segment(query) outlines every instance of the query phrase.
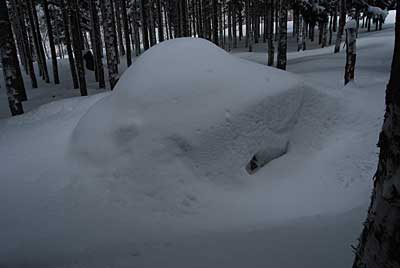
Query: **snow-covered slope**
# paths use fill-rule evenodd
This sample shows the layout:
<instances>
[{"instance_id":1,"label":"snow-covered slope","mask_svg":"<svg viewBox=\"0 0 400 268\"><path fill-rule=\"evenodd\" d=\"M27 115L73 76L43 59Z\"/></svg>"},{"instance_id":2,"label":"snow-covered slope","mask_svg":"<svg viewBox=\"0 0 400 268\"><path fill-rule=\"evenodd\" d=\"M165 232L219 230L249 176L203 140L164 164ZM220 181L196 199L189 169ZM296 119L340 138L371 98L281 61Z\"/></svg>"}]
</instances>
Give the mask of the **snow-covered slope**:
<instances>
[{"instance_id":1,"label":"snow-covered slope","mask_svg":"<svg viewBox=\"0 0 400 268\"><path fill-rule=\"evenodd\" d=\"M158 45L147 52L124 74L115 91L90 97L78 98L52 103L19 117L0 121L0 147L2 167L0 171L0 267L120 267L332 267L343 267L351 262L350 242L355 241L363 212L358 208L367 202L376 159L375 145L381 121L385 75L378 76L369 87L353 84L341 90L313 86L331 83L341 71L336 69L341 55L323 55L331 60L324 65L327 74L320 82L309 72L310 83L306 84L294 75L235 58L206 41L191 39L178 39ZM359 50L361 55L382 55L377 68L388 68L391 46L383 45ZM261 152L266 159L276 158L251 176L244 170L252 156ZM309 71L312 67L322 73L319 56L304 57L304 66L300 66L301 58L293 66L299 73ZM361 77L365 77L370 61L360 60ZM382 36L382 44L393 43L393 35ZM371 67L368 72L376 75Z\"/></svg>"}]
</instances>

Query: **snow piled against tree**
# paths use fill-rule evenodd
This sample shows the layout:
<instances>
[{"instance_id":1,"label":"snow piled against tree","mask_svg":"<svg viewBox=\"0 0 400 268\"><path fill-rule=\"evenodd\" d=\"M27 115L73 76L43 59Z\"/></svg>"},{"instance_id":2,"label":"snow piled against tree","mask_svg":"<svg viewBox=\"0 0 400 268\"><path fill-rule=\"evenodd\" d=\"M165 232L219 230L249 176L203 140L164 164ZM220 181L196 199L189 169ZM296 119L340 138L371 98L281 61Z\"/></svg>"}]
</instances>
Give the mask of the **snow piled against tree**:
<instances>
[{"instance_id":1,"label":"snow piled against tree","mask_svg":"<svg viewBox=\"0 0 400 268\"><path fill-rule=\"evenodd\" d=\"M252 227L261 228L296 218L331 212L341 213L361 205L369 192L369 166L374 165L375 155L364 152L377 133L376 129L360 136L357 126L364 123L363 115L374 120L359 102L354 103L338 93L331 94L308 86L292 74L236 58L206 40L183 38L164 42L148 50L124 74L113 92L52 103L19 117L0 121L0 148L2 167L0 171L0 215L7 215L0 218L0 266L53 267L157 267L158 256L163 256L170 262L183 264L175 267L187 267L192 260L181 258L205 250L200 247L172 258L163 251L182 238L183 244L197 239L183 239L184 235L205 235L213 241L210 232L235 234L237 229L242 234ZM246 173L246 167L255 154L268 164L252 175ZM267 237L279 241L279 237L271 233ZM257 250L270 242L264 241ZM348 183L347 177L356 178ZM225 240L223 247L230 248ZM206 264L211 260L201 258ZM355 135L358 142L352 143Z\"/></svg>"}]
</instances>

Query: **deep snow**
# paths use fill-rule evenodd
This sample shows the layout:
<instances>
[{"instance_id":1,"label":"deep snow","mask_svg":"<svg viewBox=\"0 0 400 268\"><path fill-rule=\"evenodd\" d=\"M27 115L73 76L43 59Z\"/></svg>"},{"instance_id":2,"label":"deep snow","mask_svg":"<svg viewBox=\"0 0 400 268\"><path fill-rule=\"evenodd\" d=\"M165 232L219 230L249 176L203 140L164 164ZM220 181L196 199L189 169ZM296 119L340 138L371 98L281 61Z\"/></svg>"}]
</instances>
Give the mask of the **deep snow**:
<instances>
[{"instance_id":1,"label":"deep snow","mask_svg":"<svg viewBox=\"0 0 400 268\"><path fill-rule=\"evenodd\" d=\"M123 75L116 91L50 103L19 117L0 121L1 182L0 195L0 267L123 267L350 267L352 258L351 244L355 242L364 217L377 157L376 143L383 116L384 89L388 78L394 39L393 27L387 24L384 31L364 35L358 42L358 58L355 83L342 88L344 53L331 55L332 47L289 56L289 71L300 75L294 75L235 58L204 40L183 39L164 42L146 53ZM255 153L275 146L284 151L288 142L287 153L271 162L251 176L245 172L245 166Z\"/></svg>"}]
</instances>

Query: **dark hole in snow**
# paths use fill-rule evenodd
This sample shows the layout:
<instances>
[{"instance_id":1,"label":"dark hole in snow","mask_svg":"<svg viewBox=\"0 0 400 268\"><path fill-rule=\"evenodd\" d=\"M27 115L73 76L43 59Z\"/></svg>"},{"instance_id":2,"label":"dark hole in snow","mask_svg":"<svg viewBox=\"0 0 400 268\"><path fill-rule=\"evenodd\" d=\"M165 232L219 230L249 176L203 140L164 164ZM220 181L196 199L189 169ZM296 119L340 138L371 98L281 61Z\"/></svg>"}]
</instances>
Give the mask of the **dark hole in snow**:
<instances>
[{"instance_id":1,"label":"dark hole in snow","mask_svg":"<svg viewBox=\"0 0 400 268\"><path fill-rule=\"evenodd\" d=\"M289 141L285 140L273 145L271 145L259 151L255 154L253 156L247 164L246 167L246 171L251 175L257 172L258 170L266 165L273 160L280 157L285 154L286 154L288 147L288 142Z\"/></svg>"},{"instance_id":2,"label":"dark hole in snow","mask_svg":"<svg viewBox=\"0 0 400 268\"><path fill-rule=\"evenodd\" d=\"M249 174L253 174L261 167L258 162L257 156L255 154L251 159L246 166L246 170Z\"/></svg>"}]
</instances>

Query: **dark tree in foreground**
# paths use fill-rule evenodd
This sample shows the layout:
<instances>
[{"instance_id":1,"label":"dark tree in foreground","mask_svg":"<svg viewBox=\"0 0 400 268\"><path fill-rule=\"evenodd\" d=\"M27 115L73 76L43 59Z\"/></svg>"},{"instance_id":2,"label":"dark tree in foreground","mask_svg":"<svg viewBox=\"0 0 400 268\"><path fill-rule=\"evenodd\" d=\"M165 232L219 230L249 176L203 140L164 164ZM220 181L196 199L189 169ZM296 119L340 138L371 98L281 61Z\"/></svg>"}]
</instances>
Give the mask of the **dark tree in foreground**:
<instances>
[{"instance_id":1,"label":"dark tree in foreground","mask_svg":"<svg viewBox=\"0 0 400 268\"><path fill-rule=\"evenodd\" d=\"M277 64L277 68L284 70L286 70L287 56L287 21L288 13L287 0L281 0L280 4L279 21L279 40L278 45Z\"/></svg>"},{"instance_id":2,"label":"dark tree in foreground","mask_svg":"<svg viewBox=\"0 0 400 268\"><path fill-rule=\"evenodd\" d=\"M397 0L396 30L395 45L390 79L386 91L386 109L384 122L378 145L380 147L380 151L378 167L374 179L374 188L366 222L360 238L360 242L356 250L356 254L353 268L396 268L400 267L400 165L400 57L400 0Z\"/></svg>"},{"instance_id":3,"label":"dark tree in foreground","mask_svg":"<svg viewBox=\"0 0 400 268\"><path fill-rule=\"evenodd\" d=\"M24 91L24 85L21 78L20 70L15 43L14 41L6 3L6 0L0 0L0 54L4 77L7 93L10 110L12 115L23 114L23 109L21 101L21 91Z\"/></svg>"},{"instance_id":4,"label":"dark tree in foreground","mask_svg":"<svg viewBox=\"0 0 400 268\"><path fill-rule=\"evenodd\" d=\"M337 32L337 34L335 46L334 53L336 53L340 52L340 47L344 31L344 27L346 22L346 0L341 0L339 1L340 9L339 28Z\"/></svg>"},{"instance_id":5,"label":"dark tree in foreground","mask_svg":"<svg viewBox=\"0 0 400 268\"><path fill-rule=\"evenodd\" d=\"M345 26L346 30L346 62L344 79L345 81L345 85L351 81L354 80L355 73L356 55L356 34L357 28L355 19L351 19Z\"/></svg>"}]
</instances>

